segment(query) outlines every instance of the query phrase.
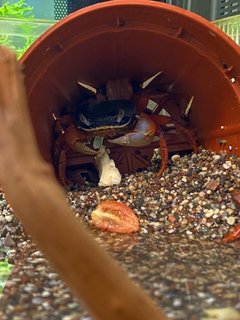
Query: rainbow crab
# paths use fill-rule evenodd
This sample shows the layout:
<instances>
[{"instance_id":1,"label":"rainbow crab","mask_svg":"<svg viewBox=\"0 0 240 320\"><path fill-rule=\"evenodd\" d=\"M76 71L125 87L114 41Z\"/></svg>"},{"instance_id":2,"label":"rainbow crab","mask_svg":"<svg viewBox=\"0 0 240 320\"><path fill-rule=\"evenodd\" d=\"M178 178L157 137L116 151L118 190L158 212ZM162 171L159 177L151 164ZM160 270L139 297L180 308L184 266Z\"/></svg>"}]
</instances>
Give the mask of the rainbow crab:
<instances>
[{"instance_id":1,"label":"rainbow crab","mask_svg":"<svg viewBox=\"0 0 240 320\"><path fill-rule=\"evenodd\" d=\"M53 114L55 121L55 132L57 136L55 144L55 155L57 174L62 183L66 184L65 174L67 154L69 150L73 150L85 155L97 156L98 152L105 143L112 145L135 147L139 148L149 145L154 141L159 140L159 145L161 160L161 166L158 172L158 176L161 175L168 165L169 155L168 148L162 127L169 125L174 127L190 145L195 153L197 150L197 144L192 132L188 127L187 120L182 116L177 102L183 95L171 93L164 85L157 85L158 80L162 75L161 71L141 84L137 83L132 83L127 79L120 79L108 81L105 86L98 89L89 86L79 82L80 89L88 98L83 101L78 105L74 114L63 115L57 118ZM185 110L185 116L189 112L192 99ZM166 115L162 115L160 111L164 108Z\"/></svg>"}]
</instances>

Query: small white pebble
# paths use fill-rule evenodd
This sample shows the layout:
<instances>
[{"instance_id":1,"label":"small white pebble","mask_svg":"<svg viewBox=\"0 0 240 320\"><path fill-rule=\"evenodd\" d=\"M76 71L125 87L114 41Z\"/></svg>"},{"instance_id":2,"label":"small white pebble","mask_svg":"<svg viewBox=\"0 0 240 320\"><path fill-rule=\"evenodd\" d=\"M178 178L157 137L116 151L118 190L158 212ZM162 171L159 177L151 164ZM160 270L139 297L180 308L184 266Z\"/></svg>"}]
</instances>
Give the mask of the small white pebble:
<instances>
[{"instance_id":1,"label":"small white pebble","mask_svg":"<svg viewBox=\"0 0 240 320\"><path fill-rule=\"evenodd\" d=\"M220 160L221 156L219 155L214 155L213 157L213 161L217 161Z\"/></svg>"},{"instance_id":2,"label":"small white pebble","mask_svg":"<svg viewBox=\"0 0 240 320\"><path fill-rule=\"evenodd\" d=\"M211 209L205 209L204 211L206 219L207 218L209 218L213 216L214 215L214 211Z\"/></svg>"},{"instance_id":3,"label":"small white pebble","mask_svg":"<svg viewBox=\"0 0 240 320\"><path fill-rule=\"evenodd\" d=\"M186 199L184 200L180 203L182 206L183 206L187 204L188 204L188 200Z\"/></svg>"},{"instance_id":4,"label":"small white pebble","mask_svg":"<svg viewBox=\"0 0 240 320\"><path fill-rule=\"evenodd\" d=\"M43 291L42 293L42 297L49 297L50 295L51 294L47 291Z\"/></svg>"},{"instance_id":5,"label":"small white pebble","mask_svg":"<svg viewBox=\"0 0 240 320\"><path fill-rule=\"evenodd\" d=\"M201 191L199 194L199 197L204 198L205 196L205 192Z\"/></svg>"},{"instance_id":6,"label":"small white pebble","mask_svg":"<svg viewBox=\"0 0 240 320\"><path fill-rule=\"evenodd\" d=\"M175 163L180 161L181 157L177 154L175 156L174 154L171 158L172 162L174 162Z\"/></svg>"},{"instance_id":7,"label":"small white pebble","mask_svg":"<svg viewBox=\"0 0 240 320\"><path fill-rule=\"evenodd\" d=\"M230 166L227 162L228 162L228 161L223 164L223 168L227 170L230 169L231 165Z\"/></svg>"},{"instance_id":8,"label":"small white pebble","mask_svg":"<svg viewBox=\"0 0 240 320\"><path fill-rule=\"evenodd\" d=\"M235 224L235 220L236 220L234 216L230 216L228 217L227 218L227 223L232 226L233 225Z\"/></svg>"},{"instance_id":9,"label":"small white pebble","mask_svg":"<svg viewBox=\"0 0 240 320\"><path fill-rule=\"evenodd\" d=\"M182 300L180 299L174 299L173 304L174 307L180 307L182 304Z\"/></svg>"},{"instance_id":10,"label":"small white pebble","mask_svg":"<svg viewBox=\"0 0 240 320\"><path fill-rule=\"evenodd\" d=\"M10 222L12 222L13 218L11 215L7 215L5 218L5 221Z\"/></svg>"}]
</instances>

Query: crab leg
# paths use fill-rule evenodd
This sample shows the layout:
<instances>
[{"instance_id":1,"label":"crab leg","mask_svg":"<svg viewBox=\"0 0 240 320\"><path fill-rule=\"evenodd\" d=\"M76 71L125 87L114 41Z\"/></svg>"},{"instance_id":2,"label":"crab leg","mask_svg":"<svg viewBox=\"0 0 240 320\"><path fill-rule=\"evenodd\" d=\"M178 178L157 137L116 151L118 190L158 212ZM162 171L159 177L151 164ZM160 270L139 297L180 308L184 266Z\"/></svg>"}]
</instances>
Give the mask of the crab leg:
<instances>
[{"instance_id":1,"label":"crab leg","mask_svg":"<svg viewBox=\"0 0 240 320\"><path fill-rule=\"evenodd\" d=\"M85 137L85 135L73 125L70 125L66 130L64 134L64 141L67 146L73 150L87 155L97 155L98 152L95 150L87 146L85 142L84 143Z\"/></svg>"},{"instance_id":2,"label":"crab leg","mask_svg":"<svg viewBox=\"0 0 240 320\"><path fill-rule=\"evenodd\" d=\"M54 158L54 164L56 175L58 179L61 183L62 185L67 186L68 184L66 180L65 174L67 158L66 160L66 147L63 142L63 138L64 134L63 134L57 138L54 144L54 150L53 154Z\"/></svg>"},{"instance_id":3,"label":"crab leg","mask_svg":"<svg viewBox=\"0 0 240 320\"><path fill-rule=\"evenodd\" d=\"M157 174L157 176L161 176L161 175L167 167L169 158L168 146L167 145L166 139L165 139L163 130L161 129L161 125L163 125L169 123L169 117L161 115L155 115L155 114L150 116L152 120L157 128L156 134L159 138L159 148L161 159L161 166Z\"/></svg>"},{"instance_id":4,"label":"crab leg","mask_svg":"<svg viewBox=\"0 0 240 320\"><path fill-rule=\"evenodd\" d=\"M187 128L175 121L171 118L167 116L161 115L152 115L151 118L157 126L159 128L163 125L171 124L171 123L175 126L176 130L177 131L181 134L184 139L190 144L194 152L197 153L198 149L198 146L195 139L193 134L189 128Z\"/></svg>"},{"instance_id":5,"label":"crab leg","mask_svg":"<svg viewBox=\"0 0 240 320\"><path fill-rule=\"evenodd\" d=\"M173 123L177 131L179 131L181 135L185 138L187 142L189 142L195 152L197 152L197 144L193 135L190 130L186 128L182 125L173 120L170 117L162 115L157 115L153 114L155 115L151 115L151 118L154 122L158 129L158 133L160 140L160 152L162 164L160 169L158 173L158 177L159 176L163 173L167 166L169 158L168 153L168 149L166 141L164 137L164 133L162 129L161 128L162 125L166 125L172 123Z\"/></svg>"},{"instance_id":6,"label":"crab leg","mask_svg":"<svg viewBox=\"0 0 240 320\"><path fill-rule=\"evenodd\" d=\"M64 149L62 149L59 155L59 159L57 169L57 174L58 178L63 185L65 186L67 185L66 180L65 174L66 166L66 153Z\"/></svg>"},{"instance_id":7,"label":"crab leg","mask_svg":"<svg viewBox=\"0 0 240 320\"><path fill-rule=\"evenodd\" d=\"M194 137L194 136L190 130L182 125L174 121L173 122L173 123L176 128L176 129L182 136L191 146L194 152L197 153L198 151L198 146Z\"/></svg>"},{"instance_id":8,"label":"crab leg","mask_svg":"<svg viewBox=\"0 0 240 320\"><path fill-rule=\"evenodd\" d=\"M89 147L84 143L79 141L77 141L71 145L72 150L74 150L74 151L82 153L86 155L95 155L93 156L97 155L98 151L95 150Z\"/></svg>"},{"instance_id":9,"label":"crab leg","mask_svg":"<svg viewBox=\"0 0 240 320\"><path fill-rule=\"evenodd\" d=\"M167 144L166 139L165 139L163 130L160 128L158 128L159 139L159 147L161 159L161 166L157 174L157 176L161 176L163 172L164 172L167 167L169 158L169 153Z\"/></svg>"}]
</instances>

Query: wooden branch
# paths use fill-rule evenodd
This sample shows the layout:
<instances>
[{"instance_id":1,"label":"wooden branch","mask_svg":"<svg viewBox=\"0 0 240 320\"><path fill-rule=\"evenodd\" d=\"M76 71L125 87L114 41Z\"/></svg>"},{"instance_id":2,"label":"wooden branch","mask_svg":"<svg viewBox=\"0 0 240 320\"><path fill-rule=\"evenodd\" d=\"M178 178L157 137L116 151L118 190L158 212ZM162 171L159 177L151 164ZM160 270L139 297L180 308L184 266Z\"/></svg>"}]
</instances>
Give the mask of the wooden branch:
<instances>
[{"instance_id":1,"label":"wooden branch","mask_svg":"<svg viewBox=\"0 0 240 320\"><path fill-rule=\"evenodd\" d=\"M157 308L146 294L129 280L127 273L120 268L117 263L104 252L90 235L84 227L74 216L67 205L64 193L56 181L50 166L43 161L38 150L32 128L25 97L21 72L12 51L0 46L0 148L1 152L0 163L0 181L7 198L15 213L62 278L83 302L95 319L128 320L162 320L166 319L162 312Z\"/></svg>"}]
</instances>

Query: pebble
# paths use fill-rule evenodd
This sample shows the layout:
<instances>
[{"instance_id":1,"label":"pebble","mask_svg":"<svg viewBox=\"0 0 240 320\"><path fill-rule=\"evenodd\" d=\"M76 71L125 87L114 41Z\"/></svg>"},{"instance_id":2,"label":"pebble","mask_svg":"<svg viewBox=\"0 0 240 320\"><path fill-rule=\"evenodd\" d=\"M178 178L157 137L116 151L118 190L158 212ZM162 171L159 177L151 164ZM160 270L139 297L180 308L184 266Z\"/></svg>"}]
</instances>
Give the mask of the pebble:
<instances>
[{"instance_id":1,"label":"pebble","mask_svg":"<svg viewBox=\"0 0 240 320\"><path fill-rule=\"evenodd\" d=\"M240 313L236 310L232 308L228 308L210 309L210 308L205 310L205 317L201 319L204 320L225 320L240 320Z\"/></svg>"},{"instance_id":2,"label":"pebble","mask_svg":"<svg viewBox=\"0 0 240 320\"><path fill-rule=\"evenodd\" d=\"M46 291L43 291L41 295L43 296L41 297L49 297L50 296L50 292Z\"/></svg>"},{"instance_id":3,"label":"pebble","mask_svg":"<svg viewBox=\"0 0 240 320\"><path fill-rule=\"evenodd\" d=\"M177 155L173 155L171 158L172 162L179 162L181 158L180 155L176 154Z\"/></svg>"},{"instance_id":4,"label":"pebble","mask_svg":"<svg viewBox=\"0 0 240 320\"><path fill-rule=\"evenodd\" d=\"M79 320L80 319L79 315L80 316L79 314L74 314L72 315L68 315L63 317L62 320ZM90 317L89 319L91 320Z\"/></svg>"},{"instance_id":5,"label":"pebble","mask_svg":"<svg viewBox=\"0 0 240 320\"><path fill-rule=\"evenodd\" d=\"M182 304L182 300L180 299L175 299L173 302L173 307L180 307Z\"/></svg>"},{"instance_id":6,"label":"pebble","mask_svg":"<svg viewBox=\"0 0 240 320\"><path fill-rule=\"evenodd\" d=\"M4 246L9 247L14 247L16 244L14 240L12 238L10 233L9 232L4 240Z\"/></svg>"},{"instance_id":7,"label":"pebble","mask_svg":"<svg viewBox=\"0 0 240 320\"><path fill-rule=\"evenodd\" d=\"M230 217L227 217L227 223L232 226L235 224L236 218L232 216L228 216Z\"/></svg>"},{"instance_id":8,"label":"pebble","mask_svg":"<svg viewBox=\"0 0 240 320\"><path fill-rule=\"evenodd\" d=\"M213 159L212 163L214 164L218 164L221 160L221 156L217 154L215 155L213 155Z\"/></svg>"},{"instance_id":9,"label":"pebble","mask_svg":"<svg viewBox=\"0 0 240 320\"><path fill-rule=\"evenodd\" d=\"M208 189L212 191L214 191L219 187L220 183L219 181L215 180L210 180L210 181L206 183L206 186L205 184L206 189Z\"/></svg>"},{"instance_id":10,"label":"pebble","mask_svg":"<svg viewBox=\"0 0 240 320\"><path fill-rule=\"evenodd\" d=\"M214 214L214 210L210 209L205 209L204 211L206 218L209 218L213 216Z\"/></svg>"},{"instance_id":11,"label":"pebble","mask_svg":"<svg viewBox=\"0 0 240 320\"><path fill-rule=\"evenodd\" d=\"M223 164L223 168L227 170L231 168L231 164L228 162L227 162Z\"/></svg>"},{"instance_id":12,"label":"pebble","mask_svg":"<svg viewBox=\"0 0 240 320\"><path fill-rule=\"evenodd\" d=\"M205 198L206 195L205 192L201 191L199 194L199 197L204 198Z\"/></svg>"},{"instance_id":13,"label":"pebble","mask_svg":"<svg viewBox=\"0 0 240 320\"><path fill-rule=\"evenodd\" d=\"M8 214L5 218L5 221L8 222L12 222L13 218L13 216L9 215Z\"/></svg>"}]
</instances>

